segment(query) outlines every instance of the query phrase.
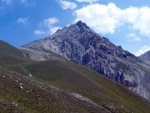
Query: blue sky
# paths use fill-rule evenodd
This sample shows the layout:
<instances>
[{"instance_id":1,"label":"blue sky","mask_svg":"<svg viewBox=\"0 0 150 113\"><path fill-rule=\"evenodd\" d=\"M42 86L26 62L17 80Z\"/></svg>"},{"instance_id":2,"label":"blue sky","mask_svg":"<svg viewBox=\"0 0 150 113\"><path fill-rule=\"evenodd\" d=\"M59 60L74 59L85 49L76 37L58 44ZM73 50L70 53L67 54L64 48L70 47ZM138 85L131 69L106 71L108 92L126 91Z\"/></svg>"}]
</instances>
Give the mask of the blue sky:
<instances>
[{"instance_id":1,"label":"blue sky","mask_svg":"<svg viewBox=\"0 0 150 113\"><path fill-rule=\"evenodd\" d=\"M124 49L129 51L136 55L139 55L149 50L150 50L150 0L0 0L0 40L3 40L17 47L38 39L43 38L52 34L57 30L81 20L87 24L90 28L102 36L107 37L111 41L117 45L121 45Z\"/></svg>"}]
</instances>

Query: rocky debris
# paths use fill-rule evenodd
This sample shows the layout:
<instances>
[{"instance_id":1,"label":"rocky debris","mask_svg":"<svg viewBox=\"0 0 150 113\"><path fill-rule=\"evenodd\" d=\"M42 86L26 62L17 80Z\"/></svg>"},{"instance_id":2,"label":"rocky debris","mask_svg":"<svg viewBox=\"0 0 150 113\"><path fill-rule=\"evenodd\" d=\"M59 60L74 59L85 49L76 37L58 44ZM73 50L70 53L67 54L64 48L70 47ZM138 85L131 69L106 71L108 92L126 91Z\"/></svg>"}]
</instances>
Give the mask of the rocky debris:
<instances>
[{"instance_id":1,"label":"rocky debris","mask_svg":"<svg viewBox=\"0 0 150 113\"><path fill-rule=\"evenodd\" d=\"M33 77L31 73L30 72L29 77Z\"/></svg>"},{"instance_id":2,"label":"rocky debris","mask_svg":"<svg viewBox=\"0 0 150 113\"><path fill-rule=\"evenodd\" d=\"M18 106L18 104L14 101L12 104L16 106Z\"/></svg>"},{"instance_id":3,"label":"rocky debris","mask_svg":"<svg viewBox=\"0 0 150 113\"><path fill-rule=\"evenodd\" d=\"M23 84L21 83L19 83L19 88L23 90L24 88L23 89Z\"/></svg>"},{"instance_id":4,"label":"rocky debris","mask_svg":"<svg viewBox=\"0 0 150 113\"><path fill-rule=\"evenodd\" d=\"M64 58L60 57L56 57L54 53L51 52L39 51L27 48L22 47L18 48L23 51L23 56L30 59L37 61L44 61L48 59L55 60L64 60Z\"/></svg>"},{"instance_id":5,"label":"rocky debris","mask_svg":"<svg viewBox=\"0 0 150 113\"><path fill-rule=\"evenodd\" d=\"M98 107L98 104L97 104L89 99L79 94L75 93L67 93L70 95L77 99L78 99L84 102L84 104L85 102L87 106L88 105L91 106L89 105L93 106Z\"/></svg>"},{"instance_id":6,"label":"rocky debris","mask_svg":"<svg viewBox=\"0 0 150 113\"><path fill-rule=\"evenodd\" d=\"M19 86L19 88L23 90L23 86Z\"/></svg>"},{"instance_id":7,"label":"rocky debris","mask_svg":"<svg viewBox=\"0 0 150 113\"><path fill-rule=\"evenodd\" d=\"M47 53L51 52L56 53L66 58L67 59L76 63L84 65L111 79L125 86L139 94L148 99L149 99L150 93L150 87L146 84L150 82L150 77L148 79L146 75L150 76L150 73L148 71L150 68L150 66L146 65L145 66L145 62L131 53L125 50L120 46L117 46L111 42L105 37L101 37L96 33L91 30L86 24L80 21L70 26L57 31L57 32L50 36L43 39L32 42L31 43L24 46L22 47L32 50L41 51L47 52ZM146 93L142 94L140 88L144 92ZM49 59L48 57L45 59Z\"/></svg>"}]
</instances>

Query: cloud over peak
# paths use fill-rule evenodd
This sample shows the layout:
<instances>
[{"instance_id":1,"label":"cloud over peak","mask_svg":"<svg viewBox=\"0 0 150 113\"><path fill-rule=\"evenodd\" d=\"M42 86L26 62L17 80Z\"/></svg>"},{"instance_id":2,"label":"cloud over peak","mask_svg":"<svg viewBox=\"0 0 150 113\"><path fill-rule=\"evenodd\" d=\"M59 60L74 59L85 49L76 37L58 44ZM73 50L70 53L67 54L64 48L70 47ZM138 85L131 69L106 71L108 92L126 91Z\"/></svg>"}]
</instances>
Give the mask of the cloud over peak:
<instances>
[{"instance_id":1,"label":"cloud over peak","mask_svg":"<svg viewBox=\"0 0 150 113\"><path fill-rule=\"evenodd\" d=\"M35 30L34 32L35 34L40 36L45 35L50 35L54 33L59 29L61 29L61 27L54 25L60 21L56 18L54 17L52 18L43 19L45 20L39 24L41 25L39 26L44 27L48 30L40 30L42 29L38 30Z\"/></svg>"},{"instance_id":2,"label":"cloud over peak","mask_svg":"<svg viewBox=\"0 0 150 113\"><path fill-rule=\"evenodd\" d=\"M125 9L122 9L118 7L113 3L109 3L108 5L99 4L97 3L95 4L90 4L86 6L76 10L75 13L76 17L75 21L81 20L85 22L97 32L103 34L109 34L107 33L113 34L116 30L118 28L124 25L125 24L129 24L130 28L133 30L137 30L139 31L141 35L146 35L144 36L150 37L150 14L149 16L150 8L148 7L129 7Z\"/></svg>"}]
</instances>

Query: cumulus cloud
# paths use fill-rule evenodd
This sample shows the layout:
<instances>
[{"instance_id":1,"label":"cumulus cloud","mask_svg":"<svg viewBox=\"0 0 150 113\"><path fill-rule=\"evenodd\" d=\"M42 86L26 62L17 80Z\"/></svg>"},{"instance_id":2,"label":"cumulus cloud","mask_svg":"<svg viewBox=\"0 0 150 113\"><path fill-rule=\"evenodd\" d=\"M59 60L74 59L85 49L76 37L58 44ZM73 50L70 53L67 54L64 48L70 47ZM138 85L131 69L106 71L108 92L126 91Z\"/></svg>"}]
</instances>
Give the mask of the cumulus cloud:
<instances>
[{"instance_id":1,"label":"cumulus cloud","mask_svg":"<svg viewBox=\"0 0 150 113\"><path fill-rule=\"evenodd\" d=\"M64 10L69 9L74 9L78 6L73 2L72 2L64 0L60 0L59 2L61 6Z\"/></svg>"},{"instance_id":2,"label":"cumulus cloud","mask_svg":"<svg viewBox=\"0 0 150 113\"><path fill-rule=\"evenodd\" d=\"M2 0L2 2L4 2L9 5L10 4L12 3L12 0Z\"/></svg>"},{"instance_id":3,"label":"cumulus cloud","mask_svg":"<svg viewBox=\"0 0 150 113\"><path fill-rule=\"evenodd\" d=\"M142 40L134 33L131 33L125 36L128 38L128 42L133 42Z\"/></svg>"},{"instance_id":4,"label":"cumulus cloud","mask_svg":"<svg viewBox=\"0 0 150 113\"><path fill-rule=\"evenodd\" d=\"M141 47L141 49L134 54L137 56L139 56L150 50L150 46L145 46Z\"/></svg>"},{"instance_id":5,"label":"cumulus cloud","mask_svg":"<svg viewBox=\"0 0 150 113\"><path fill-rule=\"evenodd\" d=\"M77 15L76 21L81 20L85 22L96 31L99 33L105 34L110 33L114 33L115 29L121 25L123 24L120 18L121 18L122 12L120 8L116 7L116 5L112 3L109 3L107 6L99 4L95 4L87 5L87 6L82 8L75 11L76 17Z\"/></svg>"},{"instance_id":6,"label":"cumulus cloud","mask_svg":"<svg viewBox=\"0 0 150 113\"><path fill-rule=\"evenodd\" d=\"M131 7L124 9L122 9L118 7L113 3L109 3L108 5L98 4L91 4L76 10L75 13L76 18L75 21L81 20L85 22L92 28L97 32L100 33L104 34L111 33L111 34L115 32L117 28L118 28L124 25L125 24L129 24L131 29L140 31L141 34L146 36L150 37L150 14L149 16L150 8L148 7L139 7L141 8L135 7Z\"/></svg>"},{"instance_id":7,"label":"cumulus cloud","mask_svg":"<svg viewBox=\"0 0 150 113\"><path fill-rule=\"evenodd\" d=\"M139 30L141 34L146 36L150 37L150 14L149 16L150 8L148 7L141 7L143 8L139 8L138 11L137 9L138 15L136 19L137 20L133 22L133 29Z\"/></svg>"},{"instance_id":8,"label":"cumulus cloud","mask_svg":"<svg viewBox=\"0 0 150 113\"><path fill-rule=\"evenodd\" d=\"M28 19L30 18L26 17L28 18L18 18L17 23L19 23L24 24L24 25L28 23Z\"/></svg>"},{"instance_id":9,"label":"cumulus cloud","mask_svg":"<svg viewBox=\"0 0 150 113\"><path fill-rule=\"evenodd\" d=\"M48 18L46 19L42 22L40 24L41 28L42 26L47 28L47 30L46 31L42 30L35 30L34 32L35 34L40 36L43 35L50 35L54 33L59 29L61 29L61 27L57 26L54 25L60 21L56 18Z\"/></svg>"}]
</instances>

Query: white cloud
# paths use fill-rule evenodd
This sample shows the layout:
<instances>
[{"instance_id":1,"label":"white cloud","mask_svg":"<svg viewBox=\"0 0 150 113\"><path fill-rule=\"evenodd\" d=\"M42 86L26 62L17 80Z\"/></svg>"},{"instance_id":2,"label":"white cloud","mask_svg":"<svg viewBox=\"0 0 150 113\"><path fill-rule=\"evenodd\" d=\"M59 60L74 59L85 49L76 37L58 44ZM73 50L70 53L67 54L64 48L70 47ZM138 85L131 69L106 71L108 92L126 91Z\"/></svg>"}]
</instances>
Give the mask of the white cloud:
<instances>
[{"instance_id":1,"label":"white cloud","mask_svg":"<svg viewBox=\"0 0 150 113\"><path fill-rule=\"evenodd\" d=\"M99 1L100 0L75 0L78 2L87 2L91 3Z\"/></svg>"},{"instance_id":2,"label":"white cloud","mask_svg":"<svg viewBox=\"0 0 150 113\"><path fill-rule=\"evenodd\" d=\"M149 12L150 14L150 8L148 7L143 7L139 9L138 8L138 12L139 14L136 20L133 24L133 29L139 30L141 34L146 36L150 37L150 17Z\"/></svg>"},{"instance_id":3,"label":"white cloud","mask_svg":"<svg viewBox=\"0 0 150 113\"><path fill-rule=\"evenodd\" d=\"M40 24L41 28L42 26L47 28L47 30L46 31L40 30L35 30L34 32L35 34L40 36L43 35L50 35L54 33L59 29L61 29L61 27L57 26L54 25L60 21L56 18L49 18L47 19L46 19L42 22Z\"/></svg>"},{"instance_id":4,"label":"white cloud","mask_svg":"<svg viewBox=\"0 0 150 113\"><path fill-rule=\"evenodd\" d=\"M72 2L64 0L60 0L59 2L62 7L64 10L69 9L74 9L78 6L73 2Z\"/></svg>"},{"instance_id":5,"label":"white cloud","mask_svg":"<svg viewBox=\"0 0 150 113\"><path fill-rule=\"evenodd\" d=\"M43 25L48 27L51 26L59 21L57 18L47 18L49 19L45 19L41 24L43 24Z\"/></svg>"},{"instance_id":6,"label":"white cloud","mask_svg":"<svg viewBox=\"0 0 150 113\"><path fill-rule=\"evenodd\" d=\"M17 23L26 24L28 23L28 19L30 18L26 17L28 18L18 18Z\"/></svg>"},{"instance_id":7,"label":"white cloud","mask_svg":"<svg viewBox=\"0 0 150 113\"><path fill-rule=\"evenodd\" d=\"M107 6L99 4L95 4L87 5L87 6L82 8L75 11L76 15L77 16L76 21L81 20L85 22L97 32L100 33L105 34L110 33L114 33L115 29L123 24L121 20L120 19L123 12L122 12L120 8L116 7L116 5L112 3L109 3Z\"/></svg>"},{"instance_id":8,"label":"white cloud","mask_svg":"<svg viewBox=\"0 0 150 113\"><path fill-rule=\"evenodd\" d=\"M139 56L150 50L150 46L143 46L139 51L134 54L137 56Z\"/></svg>"},{"instance_id":9,"label":"white cloud","mask_svg":"<svg viewBox=\"0 0 150 113\"><path fill-rule=\"evenodd\" d=\"M40 36L43 35L48 34L44 31L40 30L35 30L34 32L35 34Z\"/></svg>"},{"instance_id":10,"label":"white cloud","mask_svg":"<svg viewBox=\"0 0 150 113\"><path fill-rule=\"evenodd\" d=\"M136 35L137 34L131 33L125 36L128 38L128 42L133 42L142 40Z\"/></svg>"},{"instance_id":11,"label":"white cloud","mask_svg":"<svg viewBox=\"0 0 150 113\"><path fill-rule=\"evenodd\" d=\"M10 4L12 3L12 0L2 0L2 2L4 2L9 5Z\"/></svg>"},{"instance_id":12,"label":"white cloud","mask_svg":"<svg viewBox=\"0 0 150 113\"><path fill-rule=\"evenodd\" d=\"M48 30L50 30L50 34L54 34L58 29L61 29L61 27L57 26L53 26Z\"/></svg>"},{"instance_id":13,"label":"white cloud","mask_svg":"<svg viewBox=\"0 0 150 113\"><path fill-rule=\"evenodd\" d=\"M113 3L109 3L108 5L104 5L100 4L96 3L98 4L91 4L76 10L75 13L76 17L75 21L81 20L85 22L92 28L97 32L100 33L104 34L111 33L111 34L115 32L117 28L118 28L124 25L125 24L129 24L131 29L140 31L140 34L145 36L150 37L150 14L149 16L150 8L148 7L140 7L142 8L134 7L130 7L125 9L121 9L118 7Z\"/></svg>"},{"instance_id":14,"label":"white cloud","mask_svg":"<svg viewBox=\"0 0 150 113\"><path fill-rule=\"evenodd\" d=\"M27 7L30 6L35 6L36 4L36 2L32 0L19 0L19 2Z\"/></svg>"}]
</instances>

